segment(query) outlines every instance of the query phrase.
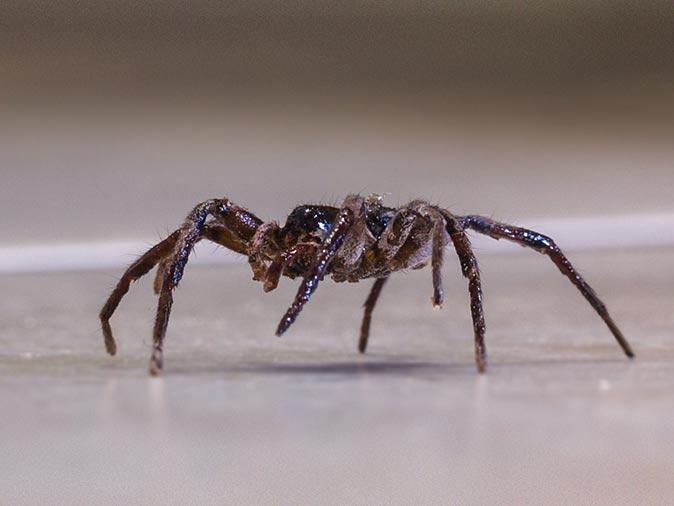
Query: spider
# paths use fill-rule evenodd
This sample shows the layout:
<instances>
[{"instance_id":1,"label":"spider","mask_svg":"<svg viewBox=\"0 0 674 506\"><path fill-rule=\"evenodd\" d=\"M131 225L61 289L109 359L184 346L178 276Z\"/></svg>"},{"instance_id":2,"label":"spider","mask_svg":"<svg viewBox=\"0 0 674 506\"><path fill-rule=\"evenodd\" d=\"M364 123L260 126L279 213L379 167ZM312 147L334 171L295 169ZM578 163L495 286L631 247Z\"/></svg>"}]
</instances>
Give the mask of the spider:
<instances>
[{"instance_id":1,"label":"spider","mask_svg":"<svg viewBox=\"0 0 674 506\"><path fill-rule=\"evenodd\" d=\"M329 274L335 282L357 282L364 279L375 279L365 303L358 348L361 353L366 352L372 314L383 287L392 273L405 269L420 269L431 263L433 291L431 302L436 309L444 303L441 273L444 248L452 243L458 257L463 275L467 277L474 334L475 360L478 372L486 371L487 358L480 272L466 232L470 230L498 239L505 239L547 255L558 268L577 288L604 321L627 356L634 357L632 349L598 297L551 238L534 231L501 223L483 216L457 216L447 210L422 200L416 200L398 208L385 207L380 196L351 195L338 207L318 205L302 205L293 210L282 227L274 221L265 223L253 214L225 198L208 200L194 207L181 227L149 250L126 270L101 310L100 315L106 350L111 356L116 354L116 344L109 321L131 284L157 266L154 289L159 296L149 368L150 375L158 375L163 367L163 345L173 301L173 291L180 282L193 247L204 238L248 257L254 280L262 283L265 293L276 289L282 275L291 278L302 277L296 297L281 320L276 331L277 336L284 334L294 322L324 277Z\"/></svg>"}]
</instances>

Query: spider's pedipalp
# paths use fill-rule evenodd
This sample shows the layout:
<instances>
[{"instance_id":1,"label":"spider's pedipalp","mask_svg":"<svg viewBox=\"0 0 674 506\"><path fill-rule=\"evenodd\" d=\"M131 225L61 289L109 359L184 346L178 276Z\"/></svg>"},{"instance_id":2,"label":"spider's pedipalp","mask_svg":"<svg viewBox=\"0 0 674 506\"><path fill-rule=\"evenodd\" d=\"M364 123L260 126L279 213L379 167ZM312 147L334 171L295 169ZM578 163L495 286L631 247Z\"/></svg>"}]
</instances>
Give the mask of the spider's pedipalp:
<instances>
[{"instance_id":1,"label":"spider's pedipalp","mask_svg":"<svg viewBox=\"0 0 674 506\"><path fill-rule=\"evenodd\" d=\"M505 239L535 250L549 257L557 267L578 289L607 325L624 352L629 358L633 358L634 354L628 342L609 314L607 308L594 291L576 270L568 259L552 239L544 235L534 231L497 222L489 218L478 216L466 216L459 219L463 226L496 239Z\"/></svg>"},{"instance_id":2,"label":"spider's pedipalp","mask_svg":"<svg viewBox=\"0 0 674 506\"><path fill-rule=\"evenodd\" d=\"M275 290L285 269L293 264L297 258L306 257L313 258L318 245L307 243L302 243L277 255L272 261L263 276L263 291L268 292ZM290 275L286 269L286 275Z\"/></svg>"}]
</instances>

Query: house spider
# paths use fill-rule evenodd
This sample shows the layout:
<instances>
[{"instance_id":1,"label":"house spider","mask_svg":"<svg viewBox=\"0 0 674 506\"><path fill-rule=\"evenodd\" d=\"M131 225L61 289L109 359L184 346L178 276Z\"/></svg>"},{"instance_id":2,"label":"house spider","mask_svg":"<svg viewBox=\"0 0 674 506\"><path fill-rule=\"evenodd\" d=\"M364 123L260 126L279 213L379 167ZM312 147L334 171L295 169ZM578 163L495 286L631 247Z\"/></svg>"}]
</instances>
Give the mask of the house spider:
<instances>
[{"instance_id":1,"label":"house spider","mask_svg":"<svg viewBox=\"0 0 674 506\"><path fill-rule=\"evenodd\" d=\"M292 211L283 227L272 221L266 223L245 209L225 198L205 201L194 208L181 227L144 254L126 270L99 314L107 352L115 356L116 346L109 320L132 283L158 265L154 288L159 298L153 334L153 346L149 367L150 374L158 375L163 367L163 345L173 301L173 291L181 280L191 251L197 242L206 239L248 257L254 280L262 282L265 293L274 290L282 276L303 278L296 297L278 325L276 335L280 336L288 330L325 276L330 275L335 282L356 282L369 277L375 280L365 304L358 348L363 354L367 347L372 313L382 289L393 271L423 268L430 261L432 272L433 292L431 303L438 308L443 302L441 271L444 249L451 241L459 259L463 275L468 279L475 344L475 360L479 373L486 370L485 326L479 268L465 230L472 230L496 239L505 239L547 255L558 268L578 289L608 326L627 357L635 356L628 343L593 290L574 268L551 238L533 231L497 222L482 216L456 216L447 210L419 199L398 208L383 207L381 197L352 195L346 198L341 207L314 205L299 206Z\"/></svg>"}]
</instances>

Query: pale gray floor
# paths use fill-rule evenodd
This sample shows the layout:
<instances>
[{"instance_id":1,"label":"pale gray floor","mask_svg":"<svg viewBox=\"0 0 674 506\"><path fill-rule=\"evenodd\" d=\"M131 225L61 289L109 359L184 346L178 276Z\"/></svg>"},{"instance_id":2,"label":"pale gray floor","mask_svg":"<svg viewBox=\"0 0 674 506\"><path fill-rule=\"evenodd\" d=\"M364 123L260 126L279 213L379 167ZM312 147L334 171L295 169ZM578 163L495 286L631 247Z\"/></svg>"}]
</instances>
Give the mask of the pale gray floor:
<instances>
[{"instance_id":1,"label":"pale gray floor","mask_svg":"<svg viewBox=\"0 0 674 506\"><path fill-rule=\"evenodd\" d=\"M623 357L604 326L565 279L541 256L522 254L482 257L489 331L490 371L482 377L474 372L466 290L451 256L446 268L447 303L441 312L430 310L430 272L401 274L386 288L374 320L371 353L361 358L355 351L361 304L370 285L323 285L291 331L281 340L272 334L296 286L287 280L276 293L266 295L250 281L245 265L189 270L178 294L167 344L166 375L160 379L147 378L145 371L154 302L147 280L135 286L114 320L120 348L117 358L105 357L95 315L118 274L105 272L4 276L0 298L0 504L671 504L674 500L674 391L674 251L573 254L573 259L604 298L635 347L639 357L631 363Z\"/></svg>"}]
</instances>

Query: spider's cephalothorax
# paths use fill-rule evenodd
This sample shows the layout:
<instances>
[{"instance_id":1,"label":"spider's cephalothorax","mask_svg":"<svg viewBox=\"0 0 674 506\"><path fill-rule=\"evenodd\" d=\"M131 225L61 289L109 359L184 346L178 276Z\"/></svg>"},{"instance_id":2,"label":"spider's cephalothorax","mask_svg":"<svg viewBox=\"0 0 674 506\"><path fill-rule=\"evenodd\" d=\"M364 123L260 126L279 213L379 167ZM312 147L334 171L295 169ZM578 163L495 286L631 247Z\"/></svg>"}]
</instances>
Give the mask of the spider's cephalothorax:
<instances>
[{"instance_id":1,"label":"spider's cephalothorax","mask_svg":"<svg viewBox=\"0 0 674 506\"><path fill-rule=\"evenodd\" d=\"M506 239L547 255L564 275L573 283L605 322L628 357L634 357L631 348L595 293L574 268L552 239L533 231L497 222L481 216L456 216L447 210L421 200L396 208L383 207L381 197L352 195L339 207L306 205L295 208L281 228L276 222L264 222L248 211L226 199L214 199L199 204L188 216L183 226L152 248L127 269L101 311L100 316L107 351L113 356L117 351L109 320L132 283L158 265L154 286L159 298L150 368L151 374L158 374L163 367L163 344L173 300L173 291L180 281L190 254L195 244L204 238L248 257L254 280L262 282L265 291L275 290L281 276L303 278L295 299L279 324L276 334L280 336L290 327L326 275L339 282L374 278L375 282L367 299L360 334L359 351L366 352L372 312L383 287L391 273L404 269L416 269L431 264L433 287L432 304L438 308L443 302L441 270L445 245L452 244L458 256L463 274L468 280L475 340L476 366L481 373L486 368L485 327L479 269L465 230L472 230L496 239Z\"/></svg>"},{"instance_id":2,"label":"spider's cephalothorax","mask_svg":"<svg viewBox=\"0 0 674 506\"><path fill-rule=\"evenodd\" d=\"M280 231L285 247L290 247L301 241L309 242L313 241L320 243L326 238L339 211L339 208L319 205L303 205L295 208L288 217L284 226ZM373 238L378 239L385 229L387 224L396 213L396 209L381 206L381 197L371 195L364 203L363 211L366 225Z\"/></svg>"}]
</instances>

